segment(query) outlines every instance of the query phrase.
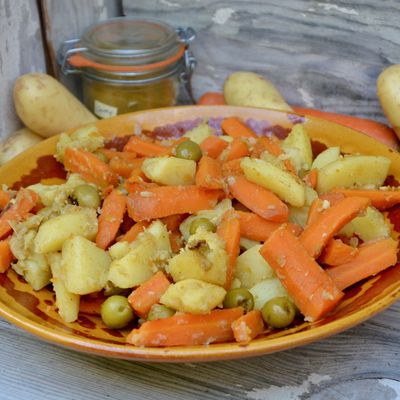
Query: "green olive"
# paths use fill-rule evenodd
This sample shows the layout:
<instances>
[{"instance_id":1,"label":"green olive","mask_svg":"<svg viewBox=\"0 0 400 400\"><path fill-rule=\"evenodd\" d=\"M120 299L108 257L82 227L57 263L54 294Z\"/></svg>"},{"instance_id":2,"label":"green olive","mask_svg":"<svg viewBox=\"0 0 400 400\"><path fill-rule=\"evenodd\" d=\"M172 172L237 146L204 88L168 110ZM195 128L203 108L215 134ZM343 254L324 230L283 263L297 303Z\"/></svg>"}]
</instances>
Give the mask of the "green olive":
<instances>
[{"instance_id":1,"label":"green olive","mask_svg":"<svg viewBox=\"0 0 400 400\"><path fill-rule=\"evenodd\" d=\"M240 306L244 308L245 312L251 311L254 307L254 300L253 296L250 291L244 288L237 288L228 291L225 296L223 303L223 308L232 308Z\"/></svg>"},{"instance_id":2,"label":"green olive","mask_svg":"<svg viewBox=\"0 0 400 400\"><path fill-rule=\"evenodd\" d=\"M118 329L123 328L129 324L134 318L134 314L132 309L126 297L118 295L114 295L107 298L103 303L101 307L101 317L106 326L112 329Z\"/></svg>"},{"instance_id":3,"label":"green olive","mask_svg":"<svg viewBox=\"0 0 400 400\"><path fill-rule=\"evenodd\" d=\"M97 157L102 161L106 163L108 163L108 158L101 152L97 151L93 153L96 157Z\"/></svg>"},{"instance_id":4,"label":"green olive","mask_svg":"<svg viewBox=\"0 0 400 400\"><path fill-rule=\"evenodd\" d=\"M73 196L77 201L80 206L85 207L98 208L100 205L100 197L98 192L96 188L88 184L84 184L77 186L74 190Z\"/></svg>"},{"instance_id":5,"label":"green olive","mask_svg":"<svg viewBox=\"0 0 400 400\"><path fill-rule=\"evenodd\" d=\"M162 319L171 317L175 314L174 310L164 305L158 304L154 304L151 308L148 314L147 319L149 321L158 319Z\"/></svg>"},{"instance_id":6,"label":"green olive","mask_svg":"<svg viewBox=\"0 0 400 400\"><path fill-rule=\"evenodd\" d=\"M199 229L210 232L214 232L216 231L216 227L209 219L201 217L202 218L198 218L194 219L190 225L189 229L189 233L192 235L196 233Z\"/></svg>"},{"instance_id":7,"label":"green olive","mask_svg":"<svg viewBox=\"0 0 400 400\"><path fill-rule=\"evenodd\" d=\"M262 316L266 324L273 328L284 328L290 325L293 321L295 317L296 313L296 309L294 305L291 300L286 297L276 297L266 302L262 309Z\"/></svg>"},{"instance_id":8,"label":"green olive","mask_svg":"<svg viewBox=\"0 0 400 400\"><path fill-rule=\"evenodd\" d=\"M175 153L176 157L184 159L196 161L197 162L202 156L202 151L199 145L191 140L189 140L179 143L175 149Z\"/></svg>"}]
</instances>

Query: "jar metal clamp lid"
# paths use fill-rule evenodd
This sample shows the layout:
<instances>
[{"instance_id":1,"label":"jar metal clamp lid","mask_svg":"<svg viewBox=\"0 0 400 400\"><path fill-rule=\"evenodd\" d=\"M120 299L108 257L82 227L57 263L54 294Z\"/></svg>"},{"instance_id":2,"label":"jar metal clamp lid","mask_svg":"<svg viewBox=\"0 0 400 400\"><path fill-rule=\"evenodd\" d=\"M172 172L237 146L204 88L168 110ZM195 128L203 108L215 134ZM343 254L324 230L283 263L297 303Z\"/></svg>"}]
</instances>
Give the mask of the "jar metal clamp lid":
<instances>
[{"instance_id":1,"label":"jar metal clamp lid","mask_svg":"<svg viewBox=\"0 0 400 400\"><path fill-rule=\"evenodd\" d=\"M73 39L64 41L58 50L57 59L62 71L65 75L74 74L84 74L98 80L109 82L116 78L119 83L140 84L150 83L178 73L181 81L187 92L192 102L194 102L191 87L191 77L197 61L188 47L197 34L191 27L175 29L169 25L155 20L146 20L128 17L119 17L110 19L91 26L85 31L80 39Z\"/></svg>"}]
</instances>

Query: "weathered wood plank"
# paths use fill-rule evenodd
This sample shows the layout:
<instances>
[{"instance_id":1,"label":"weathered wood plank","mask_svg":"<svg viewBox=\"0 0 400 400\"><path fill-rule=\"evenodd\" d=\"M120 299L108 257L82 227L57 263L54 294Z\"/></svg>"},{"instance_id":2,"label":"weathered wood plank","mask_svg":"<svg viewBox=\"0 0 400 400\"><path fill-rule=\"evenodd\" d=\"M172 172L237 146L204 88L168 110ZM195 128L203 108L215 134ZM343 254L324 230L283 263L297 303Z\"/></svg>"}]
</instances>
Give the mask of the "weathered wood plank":
<instances>
[{"instance_id":1,"label":"weathered wood plank","mask_svg":"<svg viewBox=\"0 0 400 400\"><path fill-rule=\"evenodd\" d=\"M375 93L375 82L380 71L389 64L400 62L399 48L398 17L400 10L400 2L392 0L377 3L373 0L339 1L335 3L328 1L290 0L247 1L233 0L229 2L208 0L199 1L187 0L149 0L142 2L131 0L122 0L125 14L148 18L156 17L175 26L190 25L199 33L192 47L199 62L193 81L194 91L197 96L208 90L220 90L226 75L237 70L249 70L261 73L272 80L290 103L384 120Z\"/></svg>"},{"instance_id":2,"label":"weathered wood plank","mask_svg":"<svg viewBox=\"0 0 400 400\"><path fill-rule=\"evenodd\" d=\"M35 0L23 1L25 0L13 0L15 1L0 0L0 85L0 108L1 112L0 125L0 140L5 138L14 131L20 128L22 124L16 115L13 103L12 91L15 80L22 74L35 71L45 71L45 65L40 26L40 22Z\"/></svg>"}]
</instances>

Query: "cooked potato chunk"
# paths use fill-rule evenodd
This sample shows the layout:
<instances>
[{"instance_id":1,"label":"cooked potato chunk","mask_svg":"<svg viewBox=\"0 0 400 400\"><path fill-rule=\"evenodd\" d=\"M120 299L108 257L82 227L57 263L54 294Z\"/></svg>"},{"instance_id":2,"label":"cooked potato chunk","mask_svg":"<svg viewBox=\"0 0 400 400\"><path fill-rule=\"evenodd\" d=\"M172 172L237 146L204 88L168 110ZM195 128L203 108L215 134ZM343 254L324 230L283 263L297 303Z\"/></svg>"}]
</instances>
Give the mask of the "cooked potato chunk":
<instances>
[{"instance_id":1,"label":"cooked potato chunk","mask_svg":"<svg viewBox=\"0 0 400 400\"><path fill-rule=\"evenodd\" d=\"M273 277L275 275L273 270L265 260L260 254L259 251L262 246L263 245L259 244L251 248L240 255L237 259L235 266L234 273L234 277L238 278L241 283L241 287L248 288L248 289L252 287L256 284L265 279Z\"/></svg>"},{"instance_id":2,"label":"cooked potato chunk","mask_svg":"<svg viewBox=\"0 0 400 400\"><path fill-rule=\"evenodd\" d=\"M312 164L312 168L320 170L322 168L326 165L340 158L340 148L338 147L330 147L319 154L314 160Z\"/></svg>"},{"instance_id":3,"label":"cooked potato chunk","mask_svg":"<svg viewBox=\"0 0 400 400\"><path fill-rule=\"evenodd\" d=\"M206 123L202 123L193 129L185 133L183 136L188 138L192 141L200 145L202 141L213 134L213 129Z\"/></svg>"},{"instance_id":4,"label":"cooked potato chunk","mask_svg":"<svg viewBox=\"0 0 400 400\"><path fill-rule=\"evenodd\" d=\"M62 268L62 257L60 253L50 253L46 256L50 265L51 271L53 276L51 280L56 297L56 304L60 317L66 322L71 322L75 321L78 317L80 301L80 295L74 294L68 291L65 286L63 279Z\"/></svg>"},{"instance_id":5,"label":"cooked potato chunk","mask_svg":"<svg viewBox=\"0 0 400 400\"><path fill-rule=\"evenodd\" d=\"M245 157L241 162L241 167L244 172L247 179L270 190L284 201L293 206L298 207L302 207L305 202L305 186L301 180L289 172L283 170L264 160Z\"/></svg>"},{"instance_id":6,"label":"cooked potato chunk","mask_svg":"<svg viewBox=\"0 0 400 400\"><path fill-rule=\"evenodd\" d=\"M196 170L196 161L183 159L175 157L155 157L145 159L142 165L142 169L146 177L159 184L175 186L180 185L190 185L194 183L194 181Z\"/></svg>"},{"instance_id":7,"label":"cooked potato chunk","mask_svg":"<svg viewBox=\"0 0 400 400\"><path fill-rule=\"evenodd\" d=\"M248 250L255 246L259 245L260 243L260 242L252 240L242 237L240 239L240 248L246 250Z\"/></svg>"},{"instance_id":8,"label":"cooked potato chunk","mask_svg":"<svg viewBox=\"0 0 400 400\"><path fill-rule=\"evenodd\" d=\"M15 264L11 267L20 275L24 277L28 284L36 291L40 290L46 286L50 283L51 273L49 265L45 256L41 254L34 253L24 260L20 260Z\"/></svg>"},{"instance_id":9,"label":"cooked potato chunk","mask_svg":"<svg viewBox=\"0 0 400 400\"><path fill-rule=\"evenodd\" d=\"M108 250L110 255L113 260L122 258L123 257L128 254L131 249L131 247L129 243L125 241L121 241L114 244L115 245L110 246Z\"/></svg>"},{"instance_id":10,"label":"cooked potato chunk","mask_svg":"<svg viewBox=\"0 0 400 400\"><path fill-rule=\"evenodd\" d=\"M131 248L128 253L121 258L115 259L111 264L108 279L116 286L122 288L131 288L139 285L150 278L157 270L165 265L172 254L167 228L158 220L151 224L149 228L139 235L135 241L131 244Z\"/></svg>"},{"instance_id":11,"label":"cooked potato chunk","mask_svg":"<svg viewBox=\"0 0 400 400\"><path fill-rule=\"evenodd\" d=\"M324 166L319 172L318 178L317 191L320 193L325 193L336 187L346 188L367 186L378 187L382 185L386 179L391 162L388 158L380 156L350 155L341 158Z\"/></svg>"},{"instance_id":12,"label":"cooked potato chunk","mask_svg":"<svg viewBox=\"0 0 400 400\"><path fill-rule=\"evenodd\" d=\"M254 309L262 309L266 302L270 300L275 297L289 297L285 289L278 278L272 278L261 281L250 289L254 299Z\"/></svg>"},{"instance_id":13,"label":"cooked potato chunk","mask_svg":"<svg viewBox=\"0 0 400 400\"><path fill-rule=\"evenodd\" d=\"M318 196L317 192L308 186L305 186L305 203L303 207L297 207L289 206L289 221L293 223L297 224L302 227L305 227L308 217L310 207L312 203Z\"/></svg>"},{"instance_id":14,"label":"cooked potato chunk","mask_svg":"<svg viewBox=\"0 0 400 400\"><path fill-rule=\"evenodd\" d=\"M355 218L349 223L341 230L340 234L350 237L355 234L364 241L368 241L376 239L390 236L390 232L391 230L389 225L382 213L375 208L371 206L366 209L365 215L361 216Z\"/></svg>"},{"instance_id":15,"label":"cooked potato chunk","mask_svg":"<svg viewBox=\"0 0 400 400\"><path fill-rule=\"evenodd\" d=\"M228 261L228 256L224 248L224 244L222 240L217 234L211 232L201 231L190 237L185 249L169 260L167 270L171 275L175 282L191 278L219 285L223 285L226 280L226 273Z\"/></svg>"},{"instance_id":16,"label":"cooked potato chunk","mask_svg":"<svg viewBox=\"0 0 400 400\"><path fill-rule=\"evenodd\" d=\"M34 240L34 251L42 254L61 250L64 242L69 238L76 235L84 237L91 240L95 238L98 228L96 211L92 209L77 207L69 207L66 213L50 219L40 225L38 232Z\"/></svg>"},{"instance_id":17,"label":"cooked potato chunk","mask_svg":"<svg viewBox=\"0 0 400 400\"><path fill-rule=\"evenodd\" d=\"M222 287L195 279L186 279L174 284L171 284L161 298L160 303L181 312L185 312L195 314L206 314L216 307L221 304L225 296L226 292Z\"/></svg>"},{"instance_id":18,"label":"cooked potato chunk","mask_svg":"<svg viewBox=\"0 0 400 400\"><path fill-rule=\"evenodd\" d=\"M284 149L285 153L289 155L295 167L297 172L306 171L310 170L313 158L310 138L305 130L303 125L297 123L287 137L283 140L282 145L283 150Z\"/></svg>"},{"instance_id":19,"label":"cooked potato chunk","mask_svg":"<svg viewBox=\"0 0 400 400\"><path fill-rule=\"evenodd\" d=\"M82 236L74 236L65 241L62 247L62 268L65 286L68 291L72 293L82 295L91 293L102 290L106 283L111 260L109 254L105 251L99 248L92 242Z\"/></svg>"}]
</instances>

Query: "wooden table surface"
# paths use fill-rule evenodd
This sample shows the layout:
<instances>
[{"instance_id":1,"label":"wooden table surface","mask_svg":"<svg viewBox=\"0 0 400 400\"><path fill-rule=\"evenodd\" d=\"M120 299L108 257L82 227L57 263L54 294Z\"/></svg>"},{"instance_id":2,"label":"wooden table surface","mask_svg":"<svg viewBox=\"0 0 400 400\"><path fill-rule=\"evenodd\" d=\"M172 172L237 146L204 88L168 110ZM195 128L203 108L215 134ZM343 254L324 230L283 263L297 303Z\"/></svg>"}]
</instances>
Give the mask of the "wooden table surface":
<instances>
[{"instance_id":1,"label":"wooden table surface","mask_svg":"<svg viewBox=\"0 0 400 400\"><path fill-rule=\"evenodd\" d=\"M392 400L400 398L400 303L368 321L346 332L300 348L249 359L203 364L172 364L140 363L108 359L82 354L45 343L0 319L0 399L89 399L190 399L311 400L356 399ZM400 62L400 31L399 26L400 4L397 0L373 1L320 1L274 0L236 1L154 0L141 1L127 0L122 2L124 14L159 18L176 25L192 25L198 32L198 41L193 47L200 62L193 82L196 95L208 90L220 89L226 75L237 68L260 72L272 79L291 103L385 120L375 95L375 80L381 69L389 64Z\"/></svg>"}]
</instances>

